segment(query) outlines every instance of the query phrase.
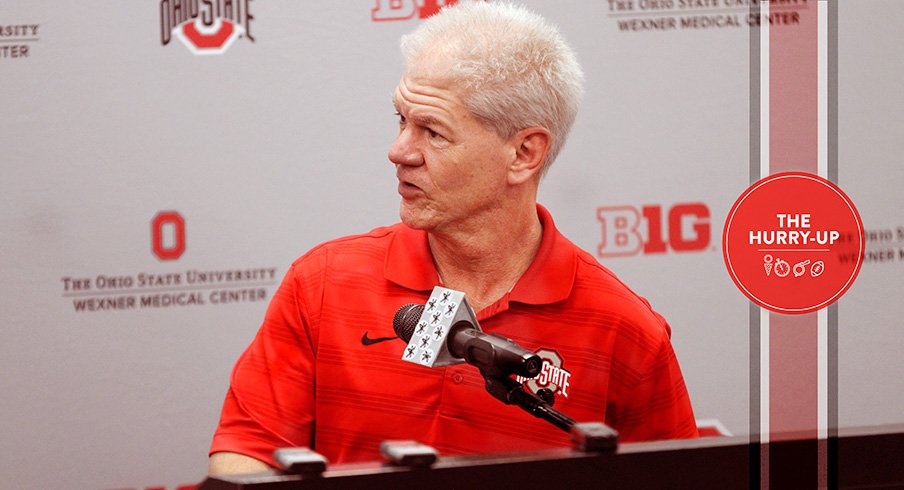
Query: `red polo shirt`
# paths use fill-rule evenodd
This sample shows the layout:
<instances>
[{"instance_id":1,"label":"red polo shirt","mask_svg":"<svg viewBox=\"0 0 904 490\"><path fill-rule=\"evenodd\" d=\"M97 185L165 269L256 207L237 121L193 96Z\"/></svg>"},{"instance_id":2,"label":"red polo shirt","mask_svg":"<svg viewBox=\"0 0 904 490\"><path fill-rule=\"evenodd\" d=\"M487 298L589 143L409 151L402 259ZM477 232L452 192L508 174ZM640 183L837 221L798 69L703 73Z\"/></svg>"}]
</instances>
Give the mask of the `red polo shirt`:
<instances>
[{"instance_id":1,"label":"red polo shirt","mask_svg":"<svg viewBox=\"0 0 904 490\"><path fill-rule=\"evenodd\" d=\"M399 224L322 244L294 262L271 302L259 333L235 366L211 452L228 451L244 454L274 465L272 450L281 447L307 446L326 456L332 463L379 459L378 446L385 439L414 439L436 448L443 455L535 449L570 445L568 434L516 407L504 405L486 392L477 369L467 364L431 369L400 360L406 343L397 339L365 344L363 340L395 336L391 322L398 307L410 303L425 303L438 278L424 233ZM538 206L544 236L535 260L509 294L477 313L483 331L501 334L544 357L544 370L537 379L525 381L527 389L548 388L555 391L555 408L578 421L604 421L618 430L622 441L696 437L697 431L687 391L670 340L670 328L663 318L590 255L575 246L557 231L547 210Z\"/></svg>"}]
</instances>

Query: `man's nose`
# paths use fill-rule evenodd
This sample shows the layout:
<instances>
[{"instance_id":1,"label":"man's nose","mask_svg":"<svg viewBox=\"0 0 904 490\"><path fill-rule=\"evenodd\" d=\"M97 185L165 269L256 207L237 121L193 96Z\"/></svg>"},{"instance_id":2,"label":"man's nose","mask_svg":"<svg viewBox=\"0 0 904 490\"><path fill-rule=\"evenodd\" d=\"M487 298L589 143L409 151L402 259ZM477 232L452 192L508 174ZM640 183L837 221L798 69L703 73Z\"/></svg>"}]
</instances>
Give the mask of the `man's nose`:
<instances>
[{"instance_id":1,"label":"man's nose","mask_svg":"<svg viewBox=\"0 0 904 490\"><path fill-rule=\"evenodd\" d=\"M416 142L416 136L411 125L400 130L396 140L390 148L388 155L389 160L396 165L400 165L417 166L423 164L423 156Z\"/></svg>"}]
</instances>

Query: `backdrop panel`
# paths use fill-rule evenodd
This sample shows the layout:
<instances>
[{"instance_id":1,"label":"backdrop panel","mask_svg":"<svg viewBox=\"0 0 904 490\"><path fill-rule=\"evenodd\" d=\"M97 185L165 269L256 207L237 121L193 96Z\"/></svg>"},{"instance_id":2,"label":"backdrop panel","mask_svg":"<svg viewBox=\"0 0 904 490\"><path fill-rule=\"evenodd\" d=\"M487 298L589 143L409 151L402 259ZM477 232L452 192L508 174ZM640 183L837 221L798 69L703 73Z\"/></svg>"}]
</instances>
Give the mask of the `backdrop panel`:
<instances>
[{"instance_id":1,"label":"backdrop panel","mask_svg":"<svg viewBox=\"0 0 904 490\"><path fill-rule=\"evenodd\" d=\"M0 3L0 159L4 175L0 181L0 312L0 420L0 471L10 488L173 488L203 479L209 446L233 363L256 332L268 302L291 261L320 242L397 221L394 169L385 156L397 130L390 96L403 68L397 44L438 1L291 2L287 0L212 2L219 11L174 0L131 2L13 0ZM526 2L561 27L586 70L587 93L570 140L541 187L541 198L564 233L621 277L668 319L698 419L718 419L734 434L749 432L749 303L726 274L720 248L721 227L734 200L750 183L750 18L744 1L693 2L563 1ZM904 422L902 288L904 172L897 161L904 97L894 84L904 75L899 28L904 15L892 0L839 0L839 183L856 202L869 233L868 256L859 279L839 305L839 401L841 425ZM203 54L206 34L191 34L180 22L195 6L236 34L213 42L216 54ZM623 211L634 217L639 241L620 244L605 237L627 232L613 221ZM814 8L816 1L801 1L773 24L773 29L795 29L794 9Z\"/></svg>"}]
</instances>

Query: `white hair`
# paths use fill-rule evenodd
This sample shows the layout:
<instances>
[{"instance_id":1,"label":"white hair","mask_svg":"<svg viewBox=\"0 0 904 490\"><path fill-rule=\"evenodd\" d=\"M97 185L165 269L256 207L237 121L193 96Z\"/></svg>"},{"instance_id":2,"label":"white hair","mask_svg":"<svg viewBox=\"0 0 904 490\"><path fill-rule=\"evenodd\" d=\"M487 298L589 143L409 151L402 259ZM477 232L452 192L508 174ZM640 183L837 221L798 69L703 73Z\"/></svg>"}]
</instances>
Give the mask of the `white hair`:
<instances>
[{"instance_id":1,"label":"white hair","mask_svg":"<svg viewBox=\"0 0 904 490\"><path fill-rule=\"evenodd\" d=\"M451 62L448 75L463 86L463 102L469 111L503 138L509 138L522 129L538 126L549 130L552 140L543 169L544 175L558 154L574 121L583 91L583 74L573 51L553 24L526 8L508 3L490 3L482 1L463 1L447 7L425 21L412 33L401 37L401 49L409 68L425 57L438 57Z\"/></svg>"}]
</instances>

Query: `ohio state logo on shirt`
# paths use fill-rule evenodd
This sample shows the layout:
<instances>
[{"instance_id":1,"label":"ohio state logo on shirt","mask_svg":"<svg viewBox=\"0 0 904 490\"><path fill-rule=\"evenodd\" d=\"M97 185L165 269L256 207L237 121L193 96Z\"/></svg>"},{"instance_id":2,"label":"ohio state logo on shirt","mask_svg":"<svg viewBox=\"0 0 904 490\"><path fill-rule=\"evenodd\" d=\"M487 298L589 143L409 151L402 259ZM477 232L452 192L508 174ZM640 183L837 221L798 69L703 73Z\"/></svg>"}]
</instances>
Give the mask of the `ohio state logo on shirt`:
<instances>
[{"instance_id":1,"label":"ohio state logo on shirt","mask_svg":"<svg viewBox=\"0 0 904 490\"><path fill-rule=\"evenodd\" d=\"M563 358L554 350L542 348L535 352L542 359L543 363L540 373L535 378L527 378L519 376L515 377L515 380L523 384L525 388L537 394L543 389L549 390L555 394L559 394L566 398L569 396L569 389L571 385L571 372L563 368Z\"/></svg>"}]
</instances>

